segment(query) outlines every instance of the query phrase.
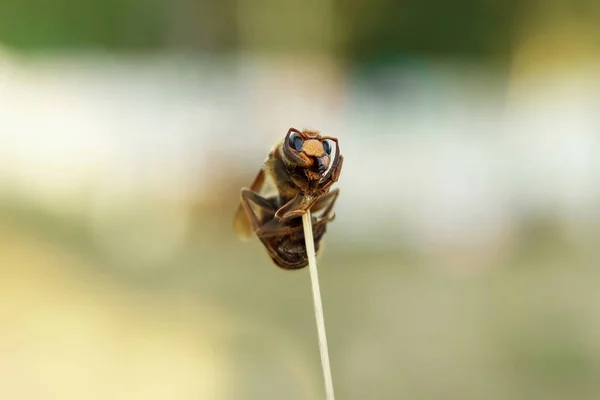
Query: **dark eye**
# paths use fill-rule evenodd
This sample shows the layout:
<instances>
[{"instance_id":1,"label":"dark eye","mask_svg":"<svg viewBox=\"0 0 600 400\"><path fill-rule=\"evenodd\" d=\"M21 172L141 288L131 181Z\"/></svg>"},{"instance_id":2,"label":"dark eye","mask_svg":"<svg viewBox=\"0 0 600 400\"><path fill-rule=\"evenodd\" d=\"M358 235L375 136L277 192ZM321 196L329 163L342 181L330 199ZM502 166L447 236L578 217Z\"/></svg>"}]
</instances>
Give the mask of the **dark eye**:
<instances>
[{"instance_id":1,"label":"dark eye","mask_svg":"<svg viewBox=\"0 0 600 400\"><path fill-rule=\"evenodd\" d=\"M326 140L324 141L323 142L323 148L326 154L329 155L331 154L332 148L332 144L330 140Z\"/></svg>"},{"instance_id":2,"label":"dark eye","mask_svg":"<svg viewBox=\"0 0 600 400\"><path fill-rule=\"evenodd\" d=\"M300 152L303 146L303 141L301 137L297 134L293 132L289 137L289 143L290 147L294 149L299 152Z\"/></svg>"}]
</instances>

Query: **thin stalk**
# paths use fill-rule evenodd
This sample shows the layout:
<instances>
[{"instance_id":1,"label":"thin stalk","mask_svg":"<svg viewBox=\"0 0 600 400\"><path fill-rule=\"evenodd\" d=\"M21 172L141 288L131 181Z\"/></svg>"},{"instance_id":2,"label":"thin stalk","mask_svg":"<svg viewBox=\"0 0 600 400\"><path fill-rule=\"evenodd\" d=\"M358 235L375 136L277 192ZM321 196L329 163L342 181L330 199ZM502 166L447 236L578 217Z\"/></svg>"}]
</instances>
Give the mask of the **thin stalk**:
<instances>
[{"instance_id":1,"label":"thin stalk","mask_svg":"<svg viewBox=\"0 0 600 400\"><path fill-rule=\"evenodd\" d=\"M318 274L312 227L311 214L309 211L303 215L303 226L311 280L315 315L318 334L318 339L322 366L327 400L334 400L334 394L326 335L326 333Z\"/></svg>"}]
</instances>

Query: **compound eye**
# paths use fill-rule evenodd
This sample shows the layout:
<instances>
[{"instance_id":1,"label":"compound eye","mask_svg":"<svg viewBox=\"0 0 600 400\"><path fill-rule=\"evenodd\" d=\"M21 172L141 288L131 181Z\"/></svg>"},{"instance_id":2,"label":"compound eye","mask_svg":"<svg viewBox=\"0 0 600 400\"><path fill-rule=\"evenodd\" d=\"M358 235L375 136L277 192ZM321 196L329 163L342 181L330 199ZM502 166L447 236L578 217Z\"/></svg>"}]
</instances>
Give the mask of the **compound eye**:
<instances>
[{"instance_id":1,"label":"compound eye","mask_svg":"<svg viewBox=\"0 0 600 400\"><path fill-rule=\"evenodd\" d=\"M323 142L323 148L326 154L329 155L331 154L332 148L333 146L331 142L333 142L332 141L328 139L324 141Z\"/></svg>"},{"instance_id":2,"label":"compound eye","mask_svg":"<svg viewBox=\"0 0 600 400\"><path fill-rule=\"evenodd\" d=\"M301 137L296 133L292 132L289 137L289 146L298 152L300 152L303 146L303 141Z\"/></svg>"}]
</instances>

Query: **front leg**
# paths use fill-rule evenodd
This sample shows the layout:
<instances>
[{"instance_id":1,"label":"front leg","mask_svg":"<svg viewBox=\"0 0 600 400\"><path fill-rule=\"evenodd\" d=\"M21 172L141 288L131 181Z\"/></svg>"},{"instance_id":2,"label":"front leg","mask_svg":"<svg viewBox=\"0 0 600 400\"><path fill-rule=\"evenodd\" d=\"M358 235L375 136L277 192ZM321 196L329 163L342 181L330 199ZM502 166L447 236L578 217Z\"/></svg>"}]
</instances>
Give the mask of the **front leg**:
<instances>
[{"instance_id":1,"label":"front leg","mask_svg":"<svg viewBox=\"0 0 600 400\"><path fill-rule=\"evenodd\" d=\"M318 199L311 196L308 196L302 193L299 193L287 203L283 206L275 213L275 217L278 221L283 222L293 218L299 217L303 216Z\"/></svg>"}]
</instances>

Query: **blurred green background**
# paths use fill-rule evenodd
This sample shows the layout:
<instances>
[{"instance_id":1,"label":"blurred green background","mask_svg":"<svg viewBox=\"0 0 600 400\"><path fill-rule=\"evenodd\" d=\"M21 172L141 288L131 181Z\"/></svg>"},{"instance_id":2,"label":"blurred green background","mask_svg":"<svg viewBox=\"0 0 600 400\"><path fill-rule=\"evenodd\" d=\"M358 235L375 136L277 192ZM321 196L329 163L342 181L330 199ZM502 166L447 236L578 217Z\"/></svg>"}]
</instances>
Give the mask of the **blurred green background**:
<instances>
[{"instance_id":1,"label":"blurred green background","mask_svg":"<svg viewBox=\"0 0 600 400\"><path fill-rule=\"evenodd\" d=\"M231 229L240 189L250 184L270 148L292 127L311 126L338 138L345 160L335 221L329 226L319 267L334 384L337 399L597 399L600 395L600 294L597 290L600 222L600 3L593 1L391 1L153 0L72 1L1 0L0 11L0 399L322 399L324 395L308 271L277 270L257 240L240 242Z\"/></svg>"},{"instance_id":2,"label":"blurred green background","mask_svg":"<svg viewBox=\"0 0 600 400\"><path fill-rule=\"evenodd\" d=\"M274 1L202 1L180 0L170 2L126 0L76 2L72 0L61 0L50 3L29 1L5 1L1 6L2 37L6 43L28 50L94 48L119 51L159 51L176 49L192 52L205 51L221 53L251 47L256 49L286 52L323 50L333 52L353 62L367 62L380 57L395 57L402 54L466 56L487 58L508 55L518 17L534 6L536 2L462 0L449 4L443 2L381 1L365 2L349 0L320 2L314 1L296 5ZM568 6L576 13L585 15L592 2L577 1Z\"/></svg>"}]
</instances>

